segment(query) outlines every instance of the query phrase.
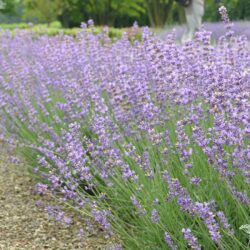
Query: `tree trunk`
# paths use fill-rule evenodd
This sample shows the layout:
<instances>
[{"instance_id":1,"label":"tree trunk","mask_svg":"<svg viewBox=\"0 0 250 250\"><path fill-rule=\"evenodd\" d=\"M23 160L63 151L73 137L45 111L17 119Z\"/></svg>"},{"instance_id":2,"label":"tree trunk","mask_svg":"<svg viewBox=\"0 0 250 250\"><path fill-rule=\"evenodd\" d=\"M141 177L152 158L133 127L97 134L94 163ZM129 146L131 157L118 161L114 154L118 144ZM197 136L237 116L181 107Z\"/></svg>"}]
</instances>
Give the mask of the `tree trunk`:
<instances>
[{"instance_id":1,"label":"tree trunk","mask_svg":"<svg viewBox=\"0 0 250 250\"><path fill-rule=\"evenodd\" d=\"M69 18L68 13L64 11L62 14L62 15L59 16L59 19L62 24L63 27L65 28L69 28Z\"/></svg>"},{"instance_id":2,"label":"tree trunk","mask_svg":"<svg viewBox=\"0 0 250 250\"><path fill-rule=\"evenodd\" d=\"M145 2L148 13L150 23L152 27L164 27L165 24L167 20L172 7L173 1L174 0L169 0L168 3L162 3L158 0L148 0Z\"/></svg>"}]
</instances>

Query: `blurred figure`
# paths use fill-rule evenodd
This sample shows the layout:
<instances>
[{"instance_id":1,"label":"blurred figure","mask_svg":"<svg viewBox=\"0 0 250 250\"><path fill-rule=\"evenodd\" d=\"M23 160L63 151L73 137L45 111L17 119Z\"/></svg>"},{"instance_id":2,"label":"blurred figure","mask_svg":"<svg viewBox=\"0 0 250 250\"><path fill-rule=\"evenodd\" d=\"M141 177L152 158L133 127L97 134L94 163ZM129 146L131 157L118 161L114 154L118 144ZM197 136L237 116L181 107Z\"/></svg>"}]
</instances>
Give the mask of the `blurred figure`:
<instances>
[{"instance_id":1,"label":"blurred figure","mask_svg":"<svg viewBox=\"0 0 250 250\"><path fill-rule=\"evenodd\" d=\"M187 24L187 28L182 38L182 42L184 42L192 40L194 36L194 33L201 28L202 20L202 18L204 14L204 1L206 0L177 0L177 2L183 6L184 6L186 19Z\"/></svg>"}]
</instances>

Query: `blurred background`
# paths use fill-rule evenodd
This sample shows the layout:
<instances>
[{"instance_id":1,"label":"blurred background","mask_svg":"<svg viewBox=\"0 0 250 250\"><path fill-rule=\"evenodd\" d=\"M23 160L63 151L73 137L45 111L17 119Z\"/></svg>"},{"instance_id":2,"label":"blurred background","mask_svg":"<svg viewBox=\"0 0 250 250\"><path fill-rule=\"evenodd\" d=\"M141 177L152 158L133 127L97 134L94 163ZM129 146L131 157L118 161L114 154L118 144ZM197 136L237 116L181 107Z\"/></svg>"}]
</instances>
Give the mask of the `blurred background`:
<instances>
[{"instance_id":1,"label":"blurred background","mask_svg":"<svg viewBox=\"0 0 250 250\"><path fill-rule=\"evenodd\" d=\"M180 37L185 28L185 21L184 8L174 0L0 0L0 28L5 29L13 29L17 28L38 30L41 31L41 27L46 27L46 34L53 35L63 30L67 34L76 34L79 30L81 22L85 22L90 19L94 20L96 27L100 28L107 25L112 28L112 33L119 37L120 32L124 30L124 27L131 27L136 20L139 26L147 25L160 32L163 37L174 28L177 30L177 37ZM218 11L219 6L224 5L228 10L230 19L235 22L235 29L237 33L244 34L250 38L250 21L250 4L250 0L205 0L205 14L203 20L205 23L205 28L209 29L214 32L216 38L222 31L223 25L219 24L220 17Z\"/></svg>"},{"instance_id":2,"label":"blurred background","mask_svg":"<svg viewBox=\"0 0 250 250\"><path fill-rule=\"evenodd\" d=\"M185 18L183 8L175 0L0 0L0 23L11 24L11 23L32 22L33 24L42 23L49 25L57 20L64 28L75 27L79 27L81 22L89 19L93 19L96 25L102 26L106 25L114 27L127 27L132 26L133 22L136 20L140 26L147 25L153 27L162 27L168 25L180 24L185 22ZM217 10L219 5L223 5L227 7L231 20L250 20L250 0L205 0L205 12L204 21L211 22L219 21L220 18Z\"/></svg>"}]
</instances>

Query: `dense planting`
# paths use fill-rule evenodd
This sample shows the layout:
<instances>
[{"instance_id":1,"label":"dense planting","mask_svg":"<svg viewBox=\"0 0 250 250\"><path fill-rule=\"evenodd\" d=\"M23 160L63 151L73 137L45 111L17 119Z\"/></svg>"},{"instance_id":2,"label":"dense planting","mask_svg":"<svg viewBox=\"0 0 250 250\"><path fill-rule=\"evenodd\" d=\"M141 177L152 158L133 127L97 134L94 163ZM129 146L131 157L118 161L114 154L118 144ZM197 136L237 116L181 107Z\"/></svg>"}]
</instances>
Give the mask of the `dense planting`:
<instances>
[{"instance_id":1,"label":"dense planting","mask_svg":"<svg viewBox=\"0 0 250 250\"><path fill-rule=\"evenodd\" d=\"M86 220L90 228L92 220L100 225L109 237L114 233L119 237L123 249L249 249L249 235L238 228L249 223L249 170L250 150L249 141L250 129L249 104L250 72L250 53L247 38L234 36L230 29L225 10L221 8L228 30L215 47L210 44L210 33L205 31L198 32L194 41L181 45L174 42L175 38L170 35L165 41L159 40L144 27L141 42L128 40L126 34L117 42L112 43L106 34L96 36L83 29L76 39L69 36L41 37L34 39L29 35L22 33L13 37L3 31L0 35L0 105L1 131L6 142L15 146L41 179L41 183L37 185L38 192L42 194L50 189L56 197L78 211ZM70 220L56 207L50 207L46 210L57 219L70 224Z\"/></svg>"},{"instance_id":2,"label":"dense planting","mask_svg":"<svg viewBox=\"0 0 250 250\"><path fill-rule=\"evenodd\" d=\"M33 36L46 35L51 36L64 34L65 35L70 35L75 37L81 30L81 28L62 28L59 22L54 22L49 26L45 24L37 24L35 25L31 23L24 23L4 24L0 24L0 29L6 30L10 31L12 35L19 35L19 33L23 33L23 32L27 33L30 32ZM122 32L130 32L130 29L128 28L119 29L115 28L109 28L108 35L112 40L121 38L122 34ZM94 34L100 34L105 27L95 27L95 29L91 32L94 32ZM87 33L92 31L90 29L86 29ZM139 32L137 36L139 37Z\"/></svg>"},{"instance_id":3,"label":"dense planting","mask_svg":"<svg viewBox=\"0 0 250 250\"><path fill-rule=\"evenodd\" d=\"M234 23L233 21L232 30L233 30L235 35L240 36L245 36L249 41L250 37L250 28L249 30L250 25L250 21L235 21ZM209 23L209 22L203 24L205 29L212 32L211 37L213 42L214 41L218 41L218 40L224 32L224 27L223 23L219 22L213 23ZM175 35L178 40L181 40L182 35L185 30L185 25L183 25L181 26L167 27L167 30L161 34L161 37L164 38L171 32L172 32L173 27L175 30Z\"/></svg>"}]
</instances>

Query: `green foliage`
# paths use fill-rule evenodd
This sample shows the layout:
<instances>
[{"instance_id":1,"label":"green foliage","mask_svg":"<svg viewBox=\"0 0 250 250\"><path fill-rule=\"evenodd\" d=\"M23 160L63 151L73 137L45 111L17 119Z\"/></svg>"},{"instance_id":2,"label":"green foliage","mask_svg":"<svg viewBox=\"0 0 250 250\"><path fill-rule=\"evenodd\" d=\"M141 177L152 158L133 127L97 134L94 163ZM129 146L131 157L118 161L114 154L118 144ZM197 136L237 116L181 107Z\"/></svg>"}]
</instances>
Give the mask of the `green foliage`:
<instances>
[{"instance_id":1,"label":"green foliage","mask_svg":"<svg viewBox=\"0 0 250 250\"><path fill-rule=\"evenodd\" d=\"M167 22L169 24L184 23L185 21L185 17L184 8L180 7L180 5L175 1L174 1L170 12L169 13L168 19Z\"/></svg>"},{"instance_id":2,"label":"green foliage","mask_svg":"<svg viewBox=\"0 0 250 250\"><path fill-rule=\"evenodd\" d=\"M249 227L240 226L249 222L248 206L240 203L233 195L225 176L220 176L213 161L209 161L208 156L193 136L196 127L200 127L204 133L204 138L210 138L208 148L215 146L208 128L213 128L214 119L211 108L208 103L201 100L197 102L203 107L202 116L194 123L185 122L190 115L190 110L197 106L195 102L185 107L181 105L166 105L166 119L161 123L152 127L156 129L156 135L168 130L171 143L167 146L164 134L164 143L156 143L154 138L144 133L135 138L133 134L124 134L123 140L112 140L112 149L117 149L126 165L134 172L138 179L127 179L125 182L119 167L112 167L112 174L109 178L112 187L99 176L98 167L92 158L100 159L100 163L117 164L102 158L107 156L104 150L95 156L91 153L92 141L87 147L88 140L80 140L80 145L86 150L87 160L84 166L91 167L96 188L91 190L92 195L80 186L78 191L96 204L101 211L112 211L112 216L110 220L115 231L123 242L124 249L168 249L166 243L163 239L163 232L166 230L171 234L179 249L189 249L186 244L181 232L183 226L190 225L205 249L247 249L248 235L243 230L247 232ZM95 117L101 117L93 107L81 117L77 117L72 120L68 118L67 112L58 108L58 104L68 101L72 107L72 111L78 113L78 107L71 103L72 98L66 99L67 94L63 97L59 88L51 89L49 83L45 100L35 94L31 100L35 116L29 117L30 106L23 105L21 117L15 117L6 112L4 106L1 108L6 116L6 121L10 120L11 127L5 126L10 132L15 132L15 138L20 138L20 145L19 149L28 164L34 168L38 165L37 159L38 153L36 148L43 145L43 139L51 139L57 143L46 129L42 130L40 125L44 124L63 139L63 130L68 130L73 121L81 124L79 131L79 138L97 138L96 131L88 129ZM167 200L168 196L171 190L162 177L163 172L167 169L172 181L178 180L195 202L215 201L217 211L224 211L232 226L236 230L235 235L231 235L227 230L221 229L222 241L218 244L211 240L201 218L195 212L184 213L177 201L177 196ZM178 150L180 143L176 125L178 121L183 121L183 130L188 138L188 147L193 149L190 161L193 165L188 174L184 171L184 163L181 159L181 154ZM69 161L67 153L59 148L64 146L64 141L61 141L54 151L57 157L66 165L69 170L74 170L74 164ZM30 72L28 76L34 86L42 82L33 67L32 57L26 57L31 59L31 63L26 62L20 66L30 65L32 70L25 72ZM153 176L142 169L141 161L144 151L148 152L149 165L153 172ZM101 96L109 109L110 115L119 129L119 123L115 121L114 106L108 104L109 95L104 92ZM51 67L45 74L58 73L63 80L65 76L71 81L71 72L64 75L60 73L64 72L64 68L57 71L57 67ZM57 28L58 23L53 27L48 28L44 25L31 27L32 30L61 31L65 30ZM152 222L151 215L154 208L156 207L161 219L157 224ZM191 176L198 176L202 179L199 188L188 181ZM241 176L234 176L235 185L239 187L245 185ZM15 94L15 88L10 96L18 97L17 105L27 98ZM234 151L235 144L225 143L225 150ZM131 199L135 194L141 209L132 204ZM72 87L65 87L65 94L74 91ZM33 131L28 121L35 119ZM23 68L18 65L12 69L20 74L16 69ZM234 167L229 159L227 168ZM84 53L89 46L81 46ZM69 57L68 65L72 64L72 57ZM99 33L102 28L97 28L93 31ZM63 53L67 54L74 46L69 46L70 49ZM73 66L72 70L73 74L78 73ZM89 211L79 210L82 215ZM56 117L59 117L62 122L58 123ZM203 52L200 48L208 48L204 46L196 49ZM77 174L73 173L72 177L77 178ZM54 170L58 170L54 161ZM53 164L52 156L49 164ZM52 65L59 65L60 61L56 60L57 64ZM101 148L101 143L95 148ZM117 29L110 29L114 33ZM61 181L67 178L62 176ZM94 54L99 58L99 53ZM18 61L23 61L17 56ZM5 89L12 92L11 88ZM78 58L82 58L82 52ZM151 98L154 99L154 91ZM81 76L78 81L82 82ZM50 102L46 101L49 96ZM71 31L76 29L65 29ZM131 145L130 149L125 147ZM192 48L191 53L195 53ZM11 98L11 107L13 98Z\"/></svg>"},{"instance_id":3,"label":"green foliage","mask_svg":"<svg viewBox=\"0 0 250 250\"><path fill-rule=\"evenodd\" d=\"M5 30L9 30L13 32L13 36L14 34L15 36L16 30L20 30L24 29L29 30L35 34L33 35L45 35L52 36L61 34L68 35L76 37L78 33L82 31L82 29L80 28L62 28L61 23L57 21L51 23L49 27L45 24L32 25L32 24L21 22L23 23L4 24L0 24L0 28ZM131 29L127 28L121 29L113 28L109 28L108 35L112 40L118 39L121 38L123 32L127 32L129 37L130 37ZM87 29L88 32L93 32L94 34L98 34L102 32L103 31L103 27L98 27L98 26L93 29L95 30ZM141 33L135 34L135 38L139 40L141 39Z\"/></svg>"},{"instance_id":4,"label":"green foliage","mask_svg":"<svg viewBox=\"0 0 250 250\"><path fill-rule=\"evenodd\" d=\"M34 29L32 30L41 29L47 29L47 25L45 24L41 24L33 25L32 23L20 22L21 23L4 24L0 24L0 28L7 30L7 29L11 30L18 29ZM63 28L62 27L60 22L56 21L50 24L50 28L59 29Z\"/></svg>"},{"instance_id":5,"label":"green foliage","mask_svg":"<svg viewBox=\"0 0 250 250\"><path fill-rule=\"evenodd\" d=\"M165 163L160 160L165 157L159 153L159 146L153 145L150 140L143 138L135 142L133 138L127 137L127 143L136 147L136 154L143 158L142 152L139 148L150 148L149 152L151 164L160 163L157 169L155 165L155 176L153 180L149 182L143 171L134 160L127 156L123 158L135 172L139 176L140 182L124 181L120 172L116 171L111 181L113 184L112 189L107 185L97 176L95 177L99 190L95 190L95 195L89 195L85 192L91 200L95 201L100 208L106 210L111 208L115 219L111 221L114 230L120 237L123 242L124 249L157 249L166 249L166 243L162 240L162 236L158 225L151 224L151 211L155 208L154 201L157 196L159 203L156 208L161 216L160 227L163 231L166 228L172 228L171 234L174 235L173 240L177 242L181 249L187 249L186 244L181 233L182 226L186 224L192 224L200 229L196 233L198 237L205 247L205 249L217 249L216 245L208 236L207 230L202 224L201 220L197 215L191 218L183 213L180 209L176 199L170 202L166 203L166 195L168 191L166 183L162 180L162 172L166 168ZM216 200L218 210L222 210L230 218L234 218L236 210L237 212L237 220L232 220L237 229L248 220L247 207L241 205L238 200L233 198L226 181L222 181L220 176L210 165L206 156L200 147L196 143L192 142L190 146L193 148L194 152L192 160L194 164L192 172L195 176L201 176L203 181L198 190L186 181L186 177L182 173L183 167L176 154L177 148L176 146L169 155L169 160L167 161L169 174L174 178L178 178L184 187L200 201L209 200ZM239 231L234 235L229 235L226 231L221 232L225 240L223 243L227 246L222 249L245 249L242 243L246 241L246 236ZM179 117L174 114L180 114L182 110L177 107L175 107L171 121L166 124L166 128L171 132L170 136L174 146L177 137L175 124ZM36 167L37 152L27 148L21 148L20 152L30 166ZM132 204L130 198L134 194L135 190L140 190L143 186L144 192L137 192L137 197L146 213L144 216L138 216L138 212ZM29 135L30 132L24 123L19 126L20 131L25 131L20 135L24 138L33 142L33 135ZM97 198L104 193L109 198L106 202L102 202ZM186 128L188 137L192 139L192 129L187 124ZM203 127L210 127L209 123L211 118L209 115L207 119L203 121ZM50 125L53 124L53 116L49 116L46 122ZM86 136L85 131L86 128L82 128L83 137ZM117 143L117 147L122 150L123 146ZM53 97L57 95L52 92L51 96L54 103ZM42 114L42 111L37 108L38 113ZM54 107L48 107L48 112L50 108L55 111ZM40 122L44 122L42 115ZM228 204L225 209L225 200ZM246 226L241 229L245 230ZM185 116L184 112L181 116Z\"/></svg>"},{"instance_id":6,"label":"green foliage","mask_svg":"<svg viewBox=\"0 0 250 250\"><path fill-rule=\"evenodd\" d=\"M128 17L133 19L140 19L141 15L145 13L145 9L143 7L143 0L128 0L124 1L116 0L88 0L80 4L80 6L82 10L84 14L85 20L90 18L94 20L96 24L101 25L106 25L113 26L116 22L120 27L119 19L124 17Z\"/></svg>"},{"instance_id":7,"label":"green foliage","mask_svg":"<svg viewBox=\"0 0 250 250\"><path fill-rule=\"evenodd\" d=\"M144 2L146 7L150 22L150 24L154 27L163 27L165 24L169 16L169 14L172 8L173 2L173 0L145 0Z\"/></svg>"},{"instance_id":8,"label":"green foliage","mask_svg":"<svg viewBox=\"0 0 250 250\"><path fill-rule=\"evenodd\" d=\"M240 0L242 1L237 1L235 8L232 9L233 19L248 19L249 21L250 17L250 1L248 0Z\"/></svg>"},{"instance_id":9,"label":"green foliage","mask_svg":"<svg viewBox=\"0 0 250 250\"><path fill-rule=\"evenodd\" d=\"M59 1L57 0L23 0L24 8L25 6L25 11L24 16L27 17L36 17L40 22L44 22L48 23L48 25L53 21L57 20L57 17L60 12L59 3Z\"/></svg>"},{"instance_id":10,"label":"green foliage","mask_svg":"<svg viewBox=\"0 0 250 250\"><path fill-rule=\"evenodd\" d=\"M72 27L79 27L81 22L85 22L89 19L93 19L96 25L106 25L116 27L130 27L136 19L140 26L147 25L154 27L164 27L165 24L172 24L185 22L184 8L178 4L175 0L92 0L2 0L5 4L5 8L0 11L0 21L9 22L15 22L16 19L12 19L13 15L18 16L20 21L21 18L27 21L48 23L48 26L52 22L57 20L61 22L63 27L67 28ZM229 15L232 20L241 20L250 19L250 0L205 0L205 16L202 20L212 22L219 21L220 17L217 9L223 4L228 9Z\"/></svg>"},{"instance_id":11,"label":"green foliage","mask_svg":"<svg viewBox=\"0 0 250 250\"><path fill-rule=\"evenodd\" d=\"M15 7L18 2L18 0L1 0L0 3L0 12L5 13L9 13L14 14L15 12Z\"/></svg>"},{"instance_id":12,"label":"green foliage","mask_svg":"<svg viewBox=\"0 0 250 250\"><path fill-rule=\"evenodd\" d=\"M208 0L206 1L205 2L206 6L204 20L209 21L218 21L220 20L220 16L218 12L218 10L219 6L224 5L227 9L231 20L249 20L250 18L250 1L248 0L222 0L218 1L212 0Z\"/></svg>"}]
</instances>

